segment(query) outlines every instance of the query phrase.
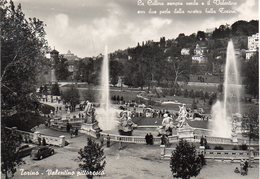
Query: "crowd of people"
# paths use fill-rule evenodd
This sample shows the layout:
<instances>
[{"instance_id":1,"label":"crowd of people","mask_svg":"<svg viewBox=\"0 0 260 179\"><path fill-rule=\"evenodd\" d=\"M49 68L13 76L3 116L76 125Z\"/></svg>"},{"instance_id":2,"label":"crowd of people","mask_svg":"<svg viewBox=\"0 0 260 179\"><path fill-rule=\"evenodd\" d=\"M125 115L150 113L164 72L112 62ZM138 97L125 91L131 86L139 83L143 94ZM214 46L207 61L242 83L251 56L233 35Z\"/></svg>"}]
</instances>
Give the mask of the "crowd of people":
<instances>
[{"instance_id":1,"label":"crowd of people","mask_svg":"<svg viewBox=\"0 0 260 179\"><path fill-rule=\"evenodd\" d=\"M147 133L145 137L146 143L148 145L153 145L154 144L153 140L153 136L150 132L149 134Z\"/></svg>"},{"instance_id":2,"label":"crowd of people","mask_svg":"<svg viewBox=\"0 0 260 179\"><path fill-rule=\"evenodd\" d=\"M37 138L38 142L38 145L40 146L43 145L41 146L46 146L47 144L45 137L41 138L41 136L38 136L38 140Z\"/></svg>"}]
</instances>

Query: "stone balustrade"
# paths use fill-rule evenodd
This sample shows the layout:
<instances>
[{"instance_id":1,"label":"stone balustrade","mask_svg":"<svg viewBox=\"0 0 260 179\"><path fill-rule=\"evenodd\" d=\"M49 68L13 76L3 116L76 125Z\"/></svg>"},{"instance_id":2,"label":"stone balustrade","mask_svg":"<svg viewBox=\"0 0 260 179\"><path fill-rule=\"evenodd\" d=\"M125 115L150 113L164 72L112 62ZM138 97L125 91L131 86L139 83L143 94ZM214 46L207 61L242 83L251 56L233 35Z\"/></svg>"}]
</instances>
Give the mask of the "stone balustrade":
<instances>
[{"instance_id":1,"label":"stone balustrade","mask_svg":"<svg viewBox=\"0 0 260 179\"><path fill-rule=\"evenodd\" d=\"M30 143L38 144L38 137L41 137L41 140L44 137L46 141L47 144L61 147L65 146L65 136L61 136L57 137L41 134L37 131L33 132L35 133L29 132L19 130L18 131L16 127L10 128L6 127L6 129L12 130L17 132L21 137L23 142Z\"/></svg>"},{"instance_id":2,"label":"stone balustrade","mask_svg":"<svg viewBox=\"0 0 260 179\"><path fill-rule=\"evenodd\" d=\"M219 150L203 149L199 148L201 149L197 149L197 153L200 154L204 154L205 159L220 160L228 160L234 162L239 161L242 159L249 159L249 154L251 159L251 160L255 162L259 161L259 152L254 150L255 149L251 149L249 153L249 151L237 150ZM173 151L176 149L174 148L167 148L163 145L161 145L161 159L170 159L171 156Z\"/></svg>"}]
</instances>

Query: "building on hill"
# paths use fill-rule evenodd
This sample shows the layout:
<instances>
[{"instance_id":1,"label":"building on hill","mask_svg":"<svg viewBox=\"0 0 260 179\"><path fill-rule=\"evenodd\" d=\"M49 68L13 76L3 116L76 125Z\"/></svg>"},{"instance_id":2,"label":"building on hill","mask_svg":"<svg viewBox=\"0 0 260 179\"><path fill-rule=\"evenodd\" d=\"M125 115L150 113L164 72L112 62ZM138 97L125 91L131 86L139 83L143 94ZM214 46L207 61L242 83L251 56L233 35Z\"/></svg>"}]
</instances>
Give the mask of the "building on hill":
<instances>
[{"instance_id":1,"label":"building on hill","mask_svg":"<svg viewBox=\"0 0 260 179\"><path fill-rule=\"evenodd\" d=\"M78 69L78 61L73 60L69 60L66 62L68 65L68 70L71 74L68 80L74 81L76 76L76 73Z\"/></svg>"},{"instance_id":2,"label":"building on hill","mask_svg":"<svg viewBox=\"0 0 260 179\"><path fill-rule=\"evenodd\" d=\"M71 75L69 80L73 80L71 81L75 80L75 78L77 70L78 65L77 65L80 59L80 58L69 50L68 51L66 54L62 54L63 58L67 59L68 69L68 71L73 75Z\"/></svg>"},{"instance_id":3,"label":"building on hill","mask_svg":"<svg viewBox=\"0 0 260 179\"><path fill-rule=\"evenodd\" d=\"M64 56L63 57L69 61L77 61L81 58L78 57L69 50L68 51L66 54L60 54Z\"/></svg>"},{"instance_id":4,"label":"building on hill","mask_svg":"<svg viewBox=\"0 0 260 179\"><path fill-rule=\"evenodd\" d=\"M195 49L194 50L194 55L192 57L192 63L194 63L205 64L207 61L207 57L205 55L207 51L207 47L203 47L198 44L197 44Z\"/></svg>"},{"instance_id":5,"label":"building on hill","mask_svg":"<svg viewBox=\"0 0 260 179\"><path fill-rule=\"evenodd\" d=\"M246 57L247 61L249 59L258 51L259 47L259 33L257 33L253 35L248 37L248 50L246 50Z\"/></svg>"},{"instance_id":6,"label":"building on hill","mask_svg":"<svg viewBox=\"0 0 260 179\"><path fill-rule=\"evenodd\" d=\"M184 55L182 56L186 55L190 55L190 49L188 48L182 48L181 51L181 55Z\"/></svg>"}]
</instances>

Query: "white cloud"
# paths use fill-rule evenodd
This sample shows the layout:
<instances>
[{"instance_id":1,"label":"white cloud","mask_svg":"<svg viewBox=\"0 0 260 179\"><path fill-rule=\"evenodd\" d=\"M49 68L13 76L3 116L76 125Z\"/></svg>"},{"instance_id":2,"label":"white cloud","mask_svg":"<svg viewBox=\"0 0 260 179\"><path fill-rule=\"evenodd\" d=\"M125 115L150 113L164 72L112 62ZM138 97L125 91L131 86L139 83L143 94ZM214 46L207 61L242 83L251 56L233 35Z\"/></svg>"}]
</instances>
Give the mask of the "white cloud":
<instances>
[{"instance_id":1,"label":"white cloud","mask_svg":"<svg viewBox=\"0 0 260 179\"><path fill-rule=\"evenodd\" d=\"M253 8L257 5L255 0L247 0L237 8L238 13L239 11L239 17L237 18L241 19L250 20L248 19L257 18L258 16L258 12L256 11L252 11Z\"/></svg>"},{"instance_id":2,"label":"white cloud","mask_svg":"<svg viewBox=\"0 0 260 179\"><path fill-rule=\"evenodd\" d=\"M257 3L253 0L247 0L237 8L238 14L228 18L214 17L204 17L199 20L187 19L183 20L183 17L172 16L156 17L147 16L141 17L128 15L133 11L126 11L127 7L122 4L115 3L115 1L110 1L104 4L104 9L100 1L96 1L96 4L94 1L90 3L87 3L86 7L90 6L94 8L102 9L105 11L86 11L86 13L79 13L75 12L71 13L71 9L64 10L57 14L51 15L47 18L46 23L48 25L46 29L47 33L47 38L51 46L55 46L55 48L63 53L70 49L74 53L82 57L89 56L93 56L103 52L104 46L107 44L111 52L118 49L124 49L130 46L135 46L139 42L150 40L158 41L160 37L164 36L167 38L175 38L180 33L190 34L195 33L199 30L206 30L206 28L211 28L218 27L219 25L228 23L231 24L240 19L250 20L255 17L257 18L257 11L252 9Z\"/></svg>"}]
</instances>

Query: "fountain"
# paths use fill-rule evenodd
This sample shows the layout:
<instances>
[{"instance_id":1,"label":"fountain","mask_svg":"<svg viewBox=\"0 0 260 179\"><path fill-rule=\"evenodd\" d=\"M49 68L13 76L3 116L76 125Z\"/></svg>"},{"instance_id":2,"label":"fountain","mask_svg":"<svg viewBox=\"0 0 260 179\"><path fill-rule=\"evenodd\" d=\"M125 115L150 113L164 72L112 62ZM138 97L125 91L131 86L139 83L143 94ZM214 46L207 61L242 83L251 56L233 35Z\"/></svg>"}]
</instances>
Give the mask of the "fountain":
<instances>
[{"instance_id":1,"label":"fountain","mask_svg":"<svg viewBox=\"0 0 260 179\"><path fill-rule=\"evenodd\" d=\"M97 119L99 126L102 130L113 130L117 126L116 113L116 109L115 109L111 106L109 90L109 61L108 56L107 47L105 47L105 51L103 59L102 67L101 72L101 79L100 88L101 88L99 97L101 98L99 100L100 104L100 108L97 108L96 112L97 114Z\"/></svg>"},{"instance_id":2,"label":"fountain","mask_svg":"<svg viewBox=\"0 0 260 179\"><path fill-rule=\"evenodd\" d=\"M239 113L240 115L240 88L241 88L239 84L240 83L240 79L238 69L233 42L229 41L227 49L226 62L225 68L224 83L224 92L223 101L217 101L213 106L211 111L212 115L213 122L211 126L212 130L212 134L213 136L230 138L232 135L232 114Z\"/></svg>"}]
</instances>

